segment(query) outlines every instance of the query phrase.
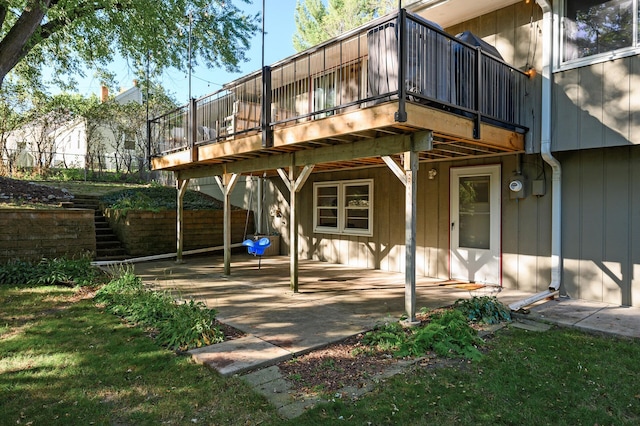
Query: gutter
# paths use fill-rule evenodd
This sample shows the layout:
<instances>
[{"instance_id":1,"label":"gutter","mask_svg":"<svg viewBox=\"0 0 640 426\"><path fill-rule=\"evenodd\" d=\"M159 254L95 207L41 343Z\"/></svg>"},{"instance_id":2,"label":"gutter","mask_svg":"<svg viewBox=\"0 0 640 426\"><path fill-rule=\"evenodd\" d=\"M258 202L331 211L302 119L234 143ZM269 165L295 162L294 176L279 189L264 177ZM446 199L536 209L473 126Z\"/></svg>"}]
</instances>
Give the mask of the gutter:
<instances>
[{"instance_id":1,"label":"gutter","mask_svg":"<svg viewBox=\"0 0 640 426\"><path fill-rule=\"evenodd\" d=\"M562 262L561 249L561 198L562 172L561 163L551 154L552 90L551 86L553 53L552 49L553 37L553 15L551 5L548 0L535 0L543 11L542 84L541 148L541 155L544 161L551 166L552 170L551 253L551 281L548 285L548 289L524 300L509 305L511 310L517 311L540 300L554 296L558 292L561 282L561 266Z\"/></svg>"}]
</instances>

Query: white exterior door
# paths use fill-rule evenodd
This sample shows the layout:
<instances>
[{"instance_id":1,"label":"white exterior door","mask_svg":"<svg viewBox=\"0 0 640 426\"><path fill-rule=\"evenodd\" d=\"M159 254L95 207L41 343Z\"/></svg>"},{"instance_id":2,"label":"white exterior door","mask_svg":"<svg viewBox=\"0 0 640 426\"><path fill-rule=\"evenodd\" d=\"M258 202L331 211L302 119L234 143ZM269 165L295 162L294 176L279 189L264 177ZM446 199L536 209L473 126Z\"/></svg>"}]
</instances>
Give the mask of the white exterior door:
<instances>
[{"instance_id":1,"label":"white exterior door","mask_svg":"<svg viewBox=\"0 0 640 426\"><path fill-rule=\"evenodd\" d=\"M501 230L500 165L474 167L452 168L450 174L451 179L450 216L450 277L454 279L476 283L501 285Z\"/></svg>"}]
</instances>

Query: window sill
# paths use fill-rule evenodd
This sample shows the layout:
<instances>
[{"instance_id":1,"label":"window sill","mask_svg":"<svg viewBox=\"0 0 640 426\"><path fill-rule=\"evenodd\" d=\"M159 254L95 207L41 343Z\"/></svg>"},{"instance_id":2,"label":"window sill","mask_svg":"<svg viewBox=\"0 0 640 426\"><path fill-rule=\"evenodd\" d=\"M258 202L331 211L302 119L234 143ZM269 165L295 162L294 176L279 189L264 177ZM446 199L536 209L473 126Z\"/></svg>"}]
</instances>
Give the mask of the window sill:
<instances>
[{"instance_id":1,"label":"window sill","mask_svg":"<svg viewBox=\"0 0 640 426\"><path fill-rule=\"evenodd\" d=\"M554 73L566 71L578 68L585 67L605 62L608 62L628 57L640 55L640 47L631 47L633 48L628 48L587 57L569 61L562 63L553 70Z\"/></svg>"},{"instance_id":2,"label":"window sill","mask_svg":"<svg viewBox=\"0 0 640 426\"><path fill-rule=\"evenodd\" d=\"M356 232L352 231L348 231L340 232L336 230L322 229L317 229L317 228L313 230L314 234L323 234L335 236L346 236L369 237L373 237L373 232L369 231Z\"/></svg>"}]
</instances>

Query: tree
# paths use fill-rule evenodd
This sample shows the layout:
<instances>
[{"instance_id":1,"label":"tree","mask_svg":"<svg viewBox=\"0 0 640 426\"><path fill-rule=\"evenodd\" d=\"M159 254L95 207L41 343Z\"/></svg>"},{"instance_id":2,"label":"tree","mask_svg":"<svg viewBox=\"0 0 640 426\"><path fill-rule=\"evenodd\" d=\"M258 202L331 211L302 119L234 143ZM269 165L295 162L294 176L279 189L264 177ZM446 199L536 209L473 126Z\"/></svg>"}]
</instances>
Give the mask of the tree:
<instances>
[{"instance_id":1,"label":"tree","mask_svg":"<svg viewBox=\"0 0 640 426\"><path fill-rule=\"evenodd\" d=\"M0 160L0 175L4 175L13 173L19 151L25 147L21 144L14 149L9 142L9 138L12 133L22 125L24 118L18 111L23 110L24 106L25 98L20 87L12 85L11 90L5 91L0 91Z\"/></svg>"},{"instance_id":2,"label":"tree","mask_svg":"<svg viewBox=\"0 0 640 426\"><path fill-rule=\"evenodd\" d=\"M397 3L393 0L328 0L328 4L322 0L298 0L296 4L295 16L296 32L293 37L294 48L298 51L304 50L359 26L376 17L392 11Z\"/></svg>"},{"instance_id":3,"label":"tree","mask_svg":"<svg viewBox=\"0 0 640 426\"><path fill-rule=\"evenodd\" d=\"M176 101L169 96L159 84L151 84L148 91L144 85L148 83L143 80L141 89L145 99L143 103L134 102L118 103L112 99L107 102L95 104L91 109L84 112L87 152L87 168L102 171L107 167L107 155L111 158L117 172L125 171L130 173L136 170L141 171L146 163L147 151L147 108L149 117L155 116L177 107Z\"/></svg>"},{"instance_id":4,"label":"tree","mask_svg":"<svg viewBox=\"0 0 640 426\"><path fill-rule=\"evenodd\" d=\"M18 154L25 150L31 154L36 172L44 174L53 164L54 158L59 149L57 139L67 128L82 120L86 112L98 103L97 97L86 98L80 95L63 93L54 96L50 96L43 93L33 93L23 101L22 107L29 107L20 111L18 125L12 130L14 143L9 147L6 142L5 147Z\"/></svg>"},{"instance_id":5,"label":"tree","mask_svg":"<svg viewBox=\"0 0 640 426\"><path fill-rule=\"evenodd\" d=\"M82 64L91 69L99 69L112 61L116 52L138 70L151 58L158 69L170 67L185 69L188 65L188 35L191 34L191 46L192 66L199 60L208 66L223 66L229 70L235 70L249 46L250 37L258 30L258 16L248 16L237 7L232 0L161 0L157 1L115 0L70 1L64 0L0 0L0 89L9 71L13 71L30 80L41 80L42 63L54 67L57 75L82 75ZM247 3L251 0L238 0Z\"/></svg>"}]
</instances>

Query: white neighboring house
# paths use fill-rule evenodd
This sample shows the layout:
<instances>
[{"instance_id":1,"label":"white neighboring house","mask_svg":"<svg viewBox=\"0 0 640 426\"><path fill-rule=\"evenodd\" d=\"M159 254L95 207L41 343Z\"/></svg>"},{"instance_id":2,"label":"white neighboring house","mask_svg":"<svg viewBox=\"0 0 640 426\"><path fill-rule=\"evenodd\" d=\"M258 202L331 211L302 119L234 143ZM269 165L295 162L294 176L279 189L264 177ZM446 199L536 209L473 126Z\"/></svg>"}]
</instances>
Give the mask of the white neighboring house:
<instances>
[{"instance_id":1,"label":"white neighboring house","mask_svg":"<svg viewBox=\"0 0 640 426\"><path fill-rule=\"evenodd\" d=\"M58 123L43 121L38 123L33 122L8 134L6 145L7 149L2 155L4 162L10 161L16 167L35 167L39 161L51 167L85 168L87 164L87 156L89 149L87 138L87 121L83 118L77 118ZM132 141L126 135L121 135L122 140L117 145L113 131L105 126L100 126L97 130L105 144L102 165L106 170L116 170L116 146L124 146L125 153L135 157L135 150L137 143L136 136L132 135ZM122 91L112 100L122 105L130 102L143 103L142 90L136 85L130 88ZM108 90L103 86L101 96L101 102L108 102Z\"/></svg>"}]
</instances>

